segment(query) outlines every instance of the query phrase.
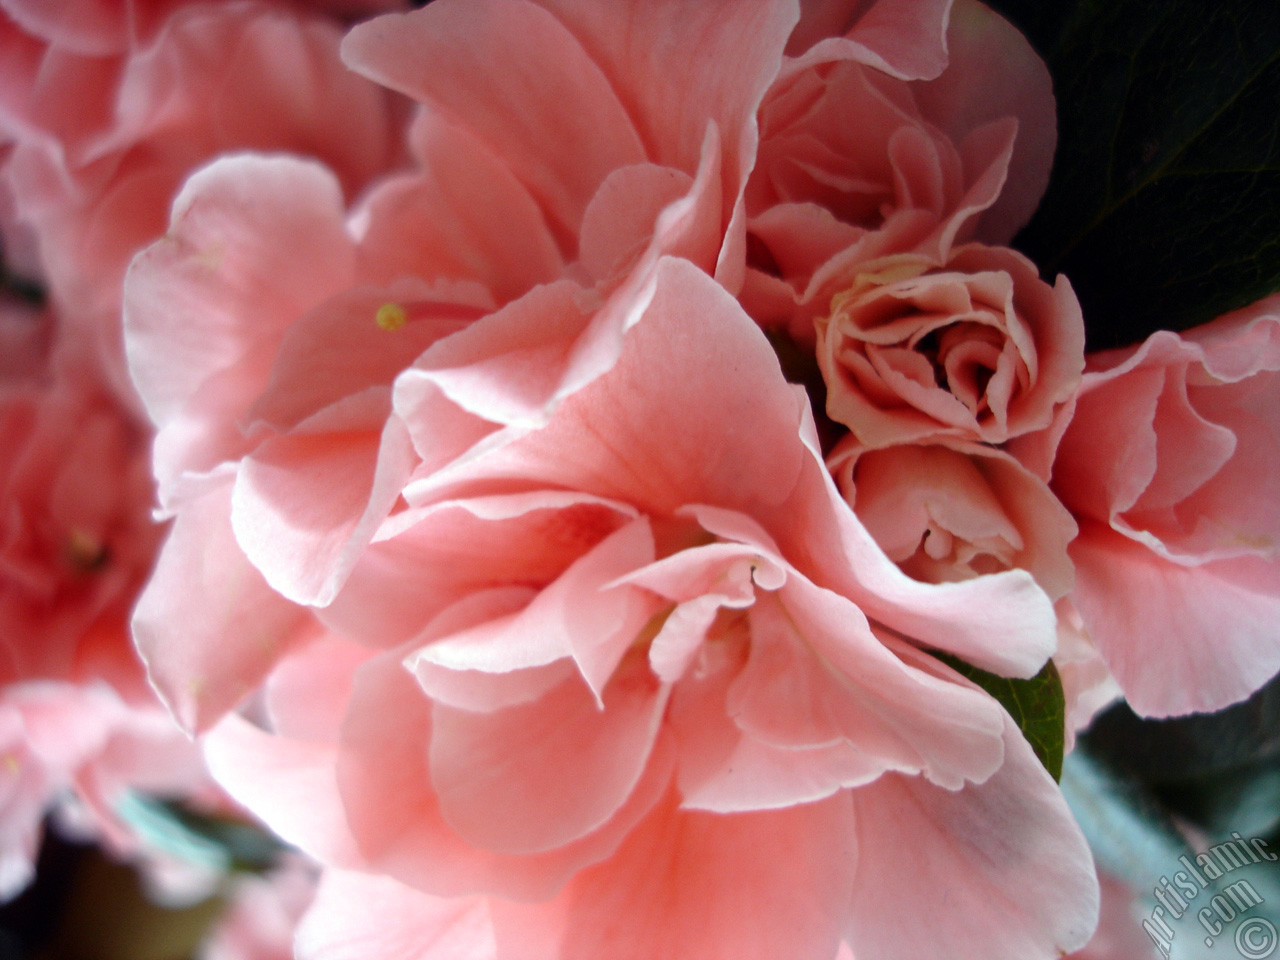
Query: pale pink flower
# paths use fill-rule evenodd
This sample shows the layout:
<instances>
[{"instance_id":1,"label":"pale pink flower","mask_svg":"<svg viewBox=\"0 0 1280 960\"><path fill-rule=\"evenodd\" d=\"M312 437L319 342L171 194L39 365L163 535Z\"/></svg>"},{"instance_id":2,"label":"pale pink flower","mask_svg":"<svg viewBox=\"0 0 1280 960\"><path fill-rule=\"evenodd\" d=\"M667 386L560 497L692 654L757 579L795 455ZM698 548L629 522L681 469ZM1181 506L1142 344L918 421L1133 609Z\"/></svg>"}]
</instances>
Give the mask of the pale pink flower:
<instances>
[{"instance_id":1,"label":"pale pink flower","mask_svg":"<svg viewBox=\"0 0 1280 960\"><path fill-rule=\"evenodd\" d=\"M31 879L45 818L53 813L62 832L102 845L112 856L138 864L151 876L156 894L163 899L183 898L190 893L191 870L162 851L151 849L121 814L121 805L133 791L171 798L194 798L199 802L225 805L225 800L209 779L199 752L156 701L127 702L104 682L67 683L62 681L30 680L0 687L0 900L16 895Z\"/></svg>"},{"instance_id":2,"label":"pale pink flower","mask_svg":"<svg viewBox=\"0 0 1280 960\"><path fill-rule=\"evenodd\" d=\"M1012 250L971 244L954 250L944 265L919 255L901 255L861 264L831 301L830 313L816 321L817 359L827 386L826 412L864 446L877 447L948 437L999 444L1045 430L1075 394L1084 364L1084 325L1078 302L1064 277L1053 288L1039 279L1034 264Z\"/></svg>"},{"instance_id":3,"label":"pale pink flower","mask_svg":"<svg viewBox=\"0 0 1280 960\"><path fill-rule=\"evenodd\" d=\"M264 876L246 875L236 877L227 898L228 906L200 947L196 960L293 960L295 932L300 920L314 899L318 877L315 867L300 856L290 855Z\"/></svg>"},{"instance_id":4,"label":"pale pink flower","mask_svg":"<svg viewBox=\"0 0 1280 960\"><path fill-rule=\"evenodd\" d=\"M782 70L826 57L914 70L910 3L810 5L800 29L839 19L850 36L783 60L798 9L791 3L650 2L628 8L553 0L438 0L425 9L360 25L342 47L351 66L424 104L409 137L418 167L378 184L352 209L332 173L304 160L244 156L199 171L177 197L167 235L135 260L125 290L130 368L158 432L154 467L175 526L133 622L154 683L185 726L204 730L252 693L255 724L232 714L205 741L218 778L271 828L331 868L298 947L304 957L368 954L609 960L671 955L831 960L846 939L859 957L1053 957L1086 941L1096 910L1093 867L1059 792L999 704L926 652L936 648L1010 677L1036 673L1057 645L1052 599L1021 569L931 585L903 575L841 501L817 451L806 399L784 382L768 343L731 297L742 288L758 107ZM931 890L935 922L903 929L901 905ZM990 189L1010 151L1006 135L977 176ZM949 244L947 201L926 232ZM929 6L939 51L948 7Z\"/></svg>"},{"instance_id":5,"label":"pale pink flower","mask_svg":"<svg viewBox=\"0 0 1280 960\"><path fill-rule=\"evenodd\" d=\"M1215 710L1248 696L1280 668L1280 647L1274 628L1280 616L1280 448L1275 415L1280 406L1280 297L1274 296L1181 335L1160 331L1140 346L1091 355L1074 415L1062 438L1054 466L1053 487L1081 524L1080 537L1070 546L1078 580L1073 599L1086 628L1135 710L1153 716Z\"/></svg>"},{"instance_id":6,"label":"pale pink flower","mask_svg":"<svg viewBox=\"0 0 1280 960\"><path fill-rule=\"evenodd\" d=\"M914 250L944 262L955 244L975 239L991 244L1005 244L1031 215L1047 182L1057 135L1049 71L1016 29L977 1L861 4L827 1L804 4L805 16L787 48L791 54L761 107L761 147L746 190L749 267L741 301L765 326L783 326L801 345L813 344L812 320L829 313L831 297L849 285L859 263Z\"/></svg>"},{"instance_id":7,"label":"pale pink flower","mask_svg":"<svg viewBox=\"0 0 1280 960\"><path fill-rule=\"evenodd\" d=\"M100 382L95 367L61 348L52 367L40 364L0 383L0 499L5 505L0 521L0 681L108 679L128 696L147 694L127 632L128 611L149 573L162 532L149 515L154 492L147 464L148 433Z\"/></svg>"},{"instance_id":8,"label":"pale pink flower","mask_svg":"<svg viewBox=\"0 0 1280 960\"><path fill-rule=\"evenodd\" d=\"M350 214L333 175L302 161L245 157L219 162L193 177L176 202L168 236L137 258L128 280L126 330L131 373L158 432L155 455L161 502L178 520L137 618L138 639L155 681L184 723L201 727L232 706L307 629L307 618L293 603L323 607L332 600L407 481L460 457L501 425L542 423L557 403L613 365L625 333L651 298L659 256L679 254L731 283L741 274L741 193L756 141L755 111L779 64L796 11L782 0L755 4L655 3L638 6L629 20L600 5L513 0L439 0L423 10L362 23L343 42L351 66L425 104L409 136L419 167L382 183ZM417 410L410 430L390 380L409 366L422 372L439 415ZM204 643L189 643L175 663L181 608L216 609L196 627L219 651L197 664ZM687 57L686 32L700 36L700 56ZM232 675L247 681L234 694L221 680Z\"/></svg>"},{"instance_id":9,"label":"pale pink flower","mask_svg":"<svg viewBox=\"0 0 1280 960\"><path fill-rule=\"evenodd\" d=\"M107 727L100 722L102 709L109 709L110 697L104 690L85 690L67 683L8 684L0 694L0 900L7 900L21 891L32 880L45 816L58 794L69 789L75 770L89 756L101 748Z\"/></svg>"},{"instance_id":10,"label":"pale pink flower","mask_svg":"<svg viewBox=\"0 0 1280 960\"><path fill-rule=\"evenodd\" d=\"M350 73L338 60L340 25L287 4L245 2L145 4L47 3L8 3L24 27L49 26L51 39L26 34L14 21L0 17L0 40L7 63L0 75L0 132L14 143L3 169L21 223L35 235L49 292L76 338L99 345L114 385L127 392L119 317L123 273L134 253L163 234L170 204L185 176L221 153L237 149L289 151L322 157L337 173L352 196L399 158L398 132L386 92ZM99 56L62 43L78 30L95 34L94 20L80 17L80 7L90 7L122 29L143 29L147 40Z\"/></svg>"},{"instance_id":11,"label":"pale pink flower","mask_svg":"<svg viewBox=\"0 0 1280 960\"><path fill-rule=\"evenodd\" d=\"M942 583L1010 569L1026 569L1055 601L1070 591L1074 580L1066 545L1077 535L1076 523L1043 481L1002 450L969 441L941 441L931 444L903 444L881 449L864 449L850 435L837 445L827 460L845 498L880 546L909 575L925 582Z\"/></svg>"},{"instance_id":12,"label":"pale pink flower","mask_svg":"<svg viewBox=\"0 0 1280 960\"><path fill-rule=\"evenodd\" d=\"M48 319L5 313L0 330L14 368L0 372L0 624L0 712L4 729L0 769L5 797L0 807L0 895L12 895L28 880L43 820L51 810L63 813L62 822L126 859L152 858L117 808L129 790L174 797L197 793L214 796L197 748L182 734L148 688L128 630L129 612L149 572L163 531L151 519L153 490L147 463L148 433L102 384L99 371L73 344L61 343L50 364L43 347Z\"/></svg>"},{"instance_id":13,"label":"pale pink flower","mask_svg":"<svg viewBox=\"0 0 1280 960\"><path fill-rule=\"evenodd\" d=\"M999 705L920 648L943 649L1009 675L1033 674L1055 647L1050 600L1022 570L937 585L910 580L879 549L841 501L819 456L805 397L785 383L766 340L726 293L690 263L661 261L654 296L612 369L563 400L543 428L502 427L468 457L416 480L403 491L409 509L385 522L322 618L329 633L283 659L264 689L265 730L233 715L205 739L216 777L276 832L332 867L299 940L303 958L337 957L356 943L373 955L449 943L423 955L563 960L673 956L831 960L846 937L861 960L922 956L1048 958L1083 944L1093 927L1096 890L1088 853L1057 789ZM432 430L439 422L418 415L431 398L429 373L413 368L396 378L396 395L411 430ZM903 923L903 904L930 903L930 924Z\"/></svg>"}]
</instances>

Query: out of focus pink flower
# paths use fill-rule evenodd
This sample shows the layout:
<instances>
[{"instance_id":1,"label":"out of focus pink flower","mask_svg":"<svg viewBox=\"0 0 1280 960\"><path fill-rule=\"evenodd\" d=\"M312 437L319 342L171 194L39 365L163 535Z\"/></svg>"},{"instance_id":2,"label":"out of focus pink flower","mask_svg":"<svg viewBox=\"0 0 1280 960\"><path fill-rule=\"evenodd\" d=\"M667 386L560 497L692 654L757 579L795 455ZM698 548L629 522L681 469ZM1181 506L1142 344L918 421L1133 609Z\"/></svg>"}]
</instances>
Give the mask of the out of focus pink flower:
<instances>
[{"instance_id":1,"label":"out of focus pink flower","mask_svg":"<svg viewBox=\"0 0 1280 960\"><path fill-rule=\"evenodd\" d=\"M4 730L2 770L5 797L0 810L0 895L12 895L28 880L43 819L52 809L64 812L63 822L104 844L117 856L137 859L151 856L117 810L128 790L174 797L212 790L197 748L178 730L147 685L128 628L130 610L150 570L163 532L151 518L153 487L148 468L148 432L103 384L93 358L64 341L51 361L43 347L48 319L8 312L0 325L0 335L12 350L0 380L0 636L0 709Z\"/></svg>"},{"instance_id":2,"label":"out of focus pink flower","mask_svg":"<svg viewBox=\"0 0 1280 960\"><path fill-rule=\"evenodd\" d=\"M6 683L32 679L77 680L108 678L124 695L148 698L126 628L130 607L149 573L162 532L150 517L153 489L147 462L148 433L101 383L93 365L62 349L52 365L40 364L23 376L0 381L0 450L0 499L4 504L0 533L0 677Z\"/></svg>"},{"instance_id":3,"label":"out of focus pink flower","mask_svg":"<svg viewBox=\"0 0 1280 960\"><path fill-rule=\"evenodd\" d=\"M400 149L386 92L350 73L338 60L339 24L289 4L235 2L182 4L9 3L14 20L0 17L0 40L7 63L0 75L0 135L14 142L4 170L20 222L35 234L50 294L76 338L99 346L114 385L127 392L119 317L122 277L133 254L162 234L173 197L187 175L225 150L292 151L322 157L336 172L351 196L399 159ZM106 38L80 8L91 8L122 31L141 31L144 39L92 54L68 42L76 32ZM48 36L27 34L22 27L47 28Z\"/></svg>"},{"instance_id":4,"label":"out of focus pink flower","mask_svg":"<svg viewBox=\"0 0 1280 960\"><path fill-rule=\"evenodd\" d=\"M1131 888L1107 874L1100 872L1101 906L1099 925L1095 935L1083 949L1070 955L1066 960L1155 960L1159 956L1150 937L1146 934L1135 912L1135 893Z\"/></svg>"},{"instance_id":5,"label":"out of focus pink flower","mask_svg":"<svg viewBox=\"0 0 1280 960\"><path fill-rule=\"evenodd\" d=\"M300 856L286 856L282 863L263 876L245 875L236 878L228 895L228 907L197 952L197 960L293 960L295 932L300 920L316 895L317 869Z\"/></svg>"},{"instance_id":6,"label":"out of focus pink flower","mask_svg":"<svg viewBox=\"0 0 1280 960\"><path fill-rule=\"evenodd\" d=\"M1074 602L1090 635L1136 711L1155 716L1214 710L1247 697L1280 668L1280 646L1274 633L1280 614L1280 443L1275 414L1280 408L1280 297L1273 296L1181 335L1159 331L1140 346L1091 356L1074 415L1063 436L1054 467L1053 487L1080 522L1081 533L1070 549L1078 573Z\"/></svg>"},{"instance_id":7,"label":"out of focus pink flower","mask_svg":"<svg viewBox=\"0 0 1280 960\"><path fill-rule=\"evenodd\" d=\"M764 957L829 960L846 936L859 957L1051 957L1081 944L1092 930L1095 889L1089 855L1057 789L999 705L919 647L943 648L1007 674L1032 674L1054 648L1054 616L1048 599L1022 570L933 586L908 579L876 546L838 497L820 458L804 398L787 385L763 336L727 294L690 263L662 261L653 298L614 368L563 401L542 429L503 428L483 450L407 486L408 510L385 523L331 606L319 614L329 633L284 660L265 687L270 732L231 716L206 739L219 781L283 836L330 865L373 875L337 875L321 892L302 955L320 957L361 933L374 953L427 939L427 928L471 931L475 956L541 958ZM407 412L418 410L431 380L412 369L396 380ZM905 926L894 904L929 901L931 924Z\"/></svg>"},{"instance_id":8,"label":"out of focus pink flower","mask_svg":"<svg viewBox=\"0 0 1280 960\"><path fill-rule=\"evenodd\" d=\"M0 10L29 35L64 53L101 57L122 54L150 41L161 30L165 20L189 0L48 0L0 0ZM286 0L280 6L312 9L347 16L367 15L405 5L401 0Z\"/></svg>"}]
</instances>

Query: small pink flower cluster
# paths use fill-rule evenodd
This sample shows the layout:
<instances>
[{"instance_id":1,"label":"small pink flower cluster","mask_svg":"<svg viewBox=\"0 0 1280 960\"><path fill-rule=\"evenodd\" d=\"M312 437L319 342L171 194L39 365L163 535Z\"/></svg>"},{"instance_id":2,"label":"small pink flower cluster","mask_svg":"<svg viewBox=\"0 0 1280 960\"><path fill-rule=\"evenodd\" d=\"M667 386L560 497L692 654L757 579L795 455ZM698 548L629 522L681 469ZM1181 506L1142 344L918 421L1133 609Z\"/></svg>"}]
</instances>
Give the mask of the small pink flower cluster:
<instances>
[{"instance_id":1,"label":"small pink flower cluster","mask_svg":"<svg viewBox=\"0 0 1280 960\"><path fill-rule=\"evenodd\" d=\"M1085 946L1098 920L1098 883L1088 848L1055 783L1001 704L935 653L1014 679L1058 665L1074 729L1118 690L1149 716L1212 710L1244 698L1280 668L1280 298L1124 351L1085 357L1083 316L1066 277L1049 284L1010 243L1047 186L1056 138L1051 79L1022 35L976 0L445 0L340 26L389 3L8 1L0 25L0 185L13 260L36 263L52 299L43 320L6 315L0 459L0 610L9 796L0 813L0 880L28 861L51 791L73 785L110 815L110 784L189 794L205 788L199 764L144 763L133 724L158 712L127 639L126 618L158 698L199 743L220 788L324 869L294 946L300 960L401 956L438 960L1052 959ZM822 403L785 379L779 350L820 373ZM81 719L110 699L110 719Z\"/></svg>"}]
</instances>

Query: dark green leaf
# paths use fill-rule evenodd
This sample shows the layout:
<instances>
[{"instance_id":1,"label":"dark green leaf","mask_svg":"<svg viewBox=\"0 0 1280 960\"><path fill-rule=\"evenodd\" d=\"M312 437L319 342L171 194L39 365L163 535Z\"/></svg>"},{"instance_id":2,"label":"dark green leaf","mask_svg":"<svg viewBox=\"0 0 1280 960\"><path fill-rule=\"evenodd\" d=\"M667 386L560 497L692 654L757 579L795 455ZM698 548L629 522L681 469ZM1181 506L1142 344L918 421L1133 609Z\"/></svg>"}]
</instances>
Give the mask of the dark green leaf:
<instances>
[{"instance_id":1,"label":"dark green leaf","mask_svg":"<svg viewBox=\"0 0 1280 960\"><path fill-rule=\"evenodd\" d=\"M1083 305L1091 349L1136 342L1158 328L1185 329L1280 289L1280 5L1273 0L1230 0L1209 4L1193 0L1078 0L1058 5L1006 0L995 5L1023 27L1042 50L1054 77L1059 116L1059 145L1049 189L1033 221L1015 241L1048 274L1067 273Z\"/></svg>"},{"instance_id":2,"label":"dark green leaf","mask_svg":"<svg viewBox=\"0 0 1280 960\"><path fill-rule=\"evenodd\" d=\"M1098 717L1084 737L1093 752L1115 767L1128 770L1149 784L1158 785L1198 778L1216 778L1239 769L1280 762L1280 679L1273 680L1245 701L1218 712L1157 720L1138 717L1122 702Z\"/></svg>"},{"instance_id":3,"label":"dark green leaf","mask_svg":"<svg viewBox=\"0 0 1280 960\"><path fill-rule=\"evenodd\" d=\"M1061 679L1051 660L1037 675L1029 679L1007 678L982 670L948 655L935 653L938 658L989 693L1007 710L1046 768L1056 781L1061 777L1065 740L1065 698Z\"/></svg>"}]
</instances>

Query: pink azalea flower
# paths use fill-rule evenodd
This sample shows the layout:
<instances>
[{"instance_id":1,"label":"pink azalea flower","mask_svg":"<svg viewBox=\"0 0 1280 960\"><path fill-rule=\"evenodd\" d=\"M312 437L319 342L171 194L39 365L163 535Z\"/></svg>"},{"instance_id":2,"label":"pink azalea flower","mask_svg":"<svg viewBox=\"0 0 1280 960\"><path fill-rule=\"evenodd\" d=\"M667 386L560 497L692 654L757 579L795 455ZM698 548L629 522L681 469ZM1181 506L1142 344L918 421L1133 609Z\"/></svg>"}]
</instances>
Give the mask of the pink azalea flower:
<instances>
[{"instance_id":1,"label":"pink azalea flower","mask_svg":"<svg viewBox=\"0 0 1280 960\"><path fill-rule=\"evenodd\" d=\"M805 15L788 48L789 58L761 107L761 147L746 190L749 270L741 299L750 313L767 326L783 326L801 345L813 344L813 320L829 314L832 296L848 286L860 263L914 251L945 264L954 245L974 239L990 244L1005 244L1031 216L1047 183L1057 137L1049 71L1018 31L979 2L877 3L853 24L855 3L829 1L805 4Z\"/></svg>"},{"instance_id":2,"label":"pink azalea flower","mask_svg":"<svg viewBox=\"0 0 1280 960\"><path fill-rule=\"evenodd\" d=\"M267 731L231 716L206 739L219 781L280 834L339 871L328 878L300 942L317 958L362 935L379 948L468 936L475 954L528 958L832 958L845 937L859 956L1051 957L1082 944L1092 930L1096 891L1088 852L1055 786L1001 707L921 648L945 649L1008 674L1030 675L1054 648L1054 615L1047 597L1022 570L932 586L903 576L844 507L819 456L805 398L785 383L765 339L723 290L689 263L662 260L653 298L614 368L564 400L543 428L503 427L471 456L406 486L407 511L385 522L322 619L329 634L287 657L266 684ZM915 896L931 903L931 924L905 928L895 906ZM430 378L413 368L395 382L410 412Z\"/></svg>"},{"instance_id":3,"label":"pink azalea flower","mask_svg":"<svg viewBox=\"0 0 1280 960\"><path fill-rule=\"evenodd\" d=\"M158 431L155 462L163 506L179 516L156 577L138 613L138 639L155 681L185 724L201 728L237 702L306 631L307 618L293 603L323 607L330 603L407 481L460 457L501 424L539 424L568 395L613 365L624 335L652 296L658 257L678 253L732 283L741 272L741 191L756 142L755 110L778 66L795 13L783 2L690 8L649 3L621 36L618 17L591 5L442 1L416 12L362 23L343 44L349 64L425 104L409 136L419 168L381 183L349 217L333 176L304 162L246 157L221 162L194 176L176 202L168 237L139 257L130 273L125 330L133 378ZM178 664L156 652L177 627L174 610L220 597L198 629L219 645L218 656ZM414 405L437 404L441 412L406 415L389 387L393 376L412 365L430 382ZM669 44L672 22L703 37L702 54L691 59ZM222 676L243 676L247 684L231 694ZM676 88L684 109L670 110Z\"/></svg>"},{"instance_id":4,"label":"pink azalea flower","mask_svg":"<svg viewBox=\"0 0 1280 960\"><path fill-rule=\"evenodd\" d=\"M229 905L199 949L196 960L293 960L295 932L299 921L315 898L317 878L315 868L300 856L287 856L282 863L264 876L246 875L237 878L228 897Z\"/></svg>"},{"instance_id":5,"label":"pink azalea flower","mask_svg":"<svg viewBox=\"0 0 1280 960\"><path fill-rule=\"evenodd\" d=\"M1140 346L1091 355L1074 415L1062 438L1054 468L1053 487L1080 522L1080 537L1070 546L1078 577L1074 600L1086 628L1135 710L1151 717L1214 710L1247 697L1280 668L1280 646L1274 634L1280 611L1280 485L1274 466L1280 456L1274 413L1280 408L1280 299L1273 296L1182 335L1159 331Z\"/></svg>"},{"instance_id":6,"label":"pink azalea flower","mask_svg":"<svg viewBox=\"0 0 1280 960\"><path fill-rule=\"evenodd\" d=\"M995 445L1046 429L1075 393L1084 364L1084 327L1079 305L1064 277L1053 288L1039 279L1034 265L1012 250L972 245L954 250L945 264L936 266L926 257L905 255L859 264L844 288L832 296L830 314L816 320L817 356L827 387L826 413L866 446L879 447L951 436Z\"/></svg>"},{"instance_id":7,"label":"pink azalea flower","mask_svg":"<svg viewBox=\"0 0 1280 960\"><path fill-rule=\"evenodd\" d=\"M1097 906L1094 870L1060 794L1000 705L927 652L942 650L1009 677L1034 675L1058 644L1053 599L1019 568L930 584L904 575L846 507L822 462L805 396L786 384L766 340L733 298L754 302L747 240L767 228L755 186L761 133L788 105L781 100L830 71L874 89L938 74L949 5L901 3L806 5L786 3L645 2L627 11L565 0L439 0L422 10L361 24L342 45L349 65L423 105L408 136L416 167L378 182L352 207L332 172L300 158L228 157L193 175L175 202L167 235L134 260L125 287L130 372L157 431L154 469L174 528L133 620L152 680L184 726L202 731L219 780L273 829L330 868L300 940L302 955L331 956L366 942L371 953L518 957L523 960L676 955L829 960L850 944L858 956L1055 957L1087 940ZM1048 91L1031 82L1031 106L1000 99L996 116L967 115L941 88L898 112L913 172L932 145L965 141L920 177L945 180L936 203L904 187L901 241L945 263L960 239L1001 240L1030 209L1026 196L996 208L1008 163L1032 184L1047 168L1042 127L1015 148L1009 115L1043 119ZM983 8L963 3L952 46L972 51L996 35L1033 78L1043 65ZM1013 416L1016 433L1049 423L1060 383ZM928 890L933 924L902 928L899 906ZM952 76L957 90L995 89L970 60ZM252 694L255 723L229 712ZM1022 349L1010 377L1035 366Z\"/></svg>"},{"instance_id":8,"label":"pink azalea flower","mask_svg":"<svg viewBox=\"0 0 1280 960\"><path fill-rule=\"evenodd\" d=\"M75 344L60 344L51 364L45 356L46 320L6 312L0 330L13 369L0 370L0 608L0 712L4 729L0 763L4 798L0 803L0 897L15 894L29 880L43 820L51 810L62 810L78 832L106 844L118 857L152 858L116 808L128 790L172 796L200 793L210 800L216 796L195 747L176 727L148 687L128 630L129 612L153 563L162 532L151 519L152 487L147 460L148 431L106 389L92 360L79 355Z\"/></svg>"},{"instance_id":9,"label":"pink azalea flower","mask_svg":"<svg viewBox=\"0 0 1280 960\"><path fill-rule=\"evenodd\" d=\"M1084 365L1084 325L1079 305L1065 277L1045 284L1033 263L1003 245L1028 220L1046 186L1056 138L1052 88L1046 67L1015 28L978 2L879 6L854 23L850 4L810 4L786 51L791 55L762 103L760 153L746 188L748 272L739 300L760 324L815 357L825 392L823 444L844 496L884 550L911 576L933 583L971 579L998 570L1027 569L1056 600L1070 593L1074 576L1066 548L1077 526L1047 485L1054 441L1078 388ZM1087 718L1112 692L1089 640L1063 622L1062 635L1080 639L1058 661L1068 684L1072 717Z\"/></svg>"},{"instance_id":10,"label":"pink azalea flower","mask_svg":"<svg viewBox=\"0 0 1280 960\"><path fill-rule=\"evenodd\" d=\"M73 54L104 57L124 53L151 40L174 11L191 0L123 0L119 3L100 0L0 0L0 10L25 32L52 46ZM341 15L365 15L400 6L399 0L299 0L298 6L317 8Z\"/></svg>"},{"instance_id":11,"label":"pink azalea flower","mask_svg":"<svg viewBox=\"0 0 1280 960\"><path fill-rule=\"evenodd\" d=\"M0 17L0 43L7 64L0 76L0 133L14 140L3 174L14 197L16 217L35 235L51 295L78 340L98 344L116 387L127 393L119 318L122 279L132 255L163 233L170 204L185 176L220 153L234 149L285 150L324 157L352 196L399 157L389 100L383 91L347 71L338 58L339 24L284 4L232 2L214 4L47 2L12 2L5 5L14 20ZM105 42L125 30L140 30L145 41ZM112 49L84 50L91 33ZM90 7L104 23L81 15ZM47 31L34 36L22 28Z\"/></svg>"}]
</instances>

